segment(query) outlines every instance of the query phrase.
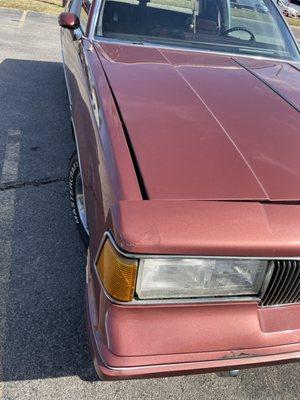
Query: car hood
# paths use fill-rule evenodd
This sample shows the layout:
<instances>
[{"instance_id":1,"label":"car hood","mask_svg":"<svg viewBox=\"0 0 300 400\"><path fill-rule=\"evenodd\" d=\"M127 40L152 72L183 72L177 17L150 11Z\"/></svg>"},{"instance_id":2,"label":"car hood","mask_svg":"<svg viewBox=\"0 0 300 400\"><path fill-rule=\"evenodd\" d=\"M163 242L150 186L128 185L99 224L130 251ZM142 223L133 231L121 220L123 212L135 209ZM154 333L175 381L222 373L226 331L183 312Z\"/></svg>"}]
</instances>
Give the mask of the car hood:
<instances>
[{"instance_id":1,"label":"car hood","mask_svg":"<svg viewBox=\"0 0 300 400\"><path fill-rule=\"evenodd\" d=\"M95 47L108 79L128 133L129 139L144 183L147 198L155 199L291 201L300 201L300 82L299 65L281 62L229 56L151 47L97 42Z\"/></svg>"}]
</instances>

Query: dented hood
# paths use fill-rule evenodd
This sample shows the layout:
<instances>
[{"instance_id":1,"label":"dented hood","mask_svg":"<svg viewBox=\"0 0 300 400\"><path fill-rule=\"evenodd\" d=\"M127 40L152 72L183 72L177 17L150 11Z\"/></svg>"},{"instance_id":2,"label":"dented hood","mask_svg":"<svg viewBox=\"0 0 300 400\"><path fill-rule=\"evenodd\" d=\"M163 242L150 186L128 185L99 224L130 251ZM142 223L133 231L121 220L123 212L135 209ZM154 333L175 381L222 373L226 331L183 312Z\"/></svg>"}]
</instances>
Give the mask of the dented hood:
<instances>
[{"instance_id":1,"label":"dented hood","mask_svg":"<svg viewBox=\"0 0 300 400\"><path fill-rule=\"evenodd\" d=\"M153 199L299 201L300 199L300 75L299 66L279 61L256 60L244 57L232 57L225 55L213 55L197 52L173 50L141 46L113 44L97 42L95 46L117 102L140 170L148 198Z\"/></svg>"}]
</instances>

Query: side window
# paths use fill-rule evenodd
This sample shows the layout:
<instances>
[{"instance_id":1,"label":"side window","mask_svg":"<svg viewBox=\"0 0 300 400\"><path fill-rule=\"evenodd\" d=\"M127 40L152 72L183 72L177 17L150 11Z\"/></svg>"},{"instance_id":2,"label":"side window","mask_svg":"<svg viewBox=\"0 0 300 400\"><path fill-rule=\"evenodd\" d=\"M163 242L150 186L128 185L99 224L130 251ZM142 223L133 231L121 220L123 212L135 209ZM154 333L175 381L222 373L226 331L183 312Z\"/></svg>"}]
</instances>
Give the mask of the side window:
<instances>
[{"instance_id":1,"label":"side window","mask_svg":"<svg viewBox=\"0 0 300 400\"><path fill-rule=\"evenodd\" d=\"M82 3L82 5L80 13L80 26L83 33L84 35L86 32L88 19L89 9L90 11L91 1L89 0L83 0Z\"/></svg>"}]
</instances>

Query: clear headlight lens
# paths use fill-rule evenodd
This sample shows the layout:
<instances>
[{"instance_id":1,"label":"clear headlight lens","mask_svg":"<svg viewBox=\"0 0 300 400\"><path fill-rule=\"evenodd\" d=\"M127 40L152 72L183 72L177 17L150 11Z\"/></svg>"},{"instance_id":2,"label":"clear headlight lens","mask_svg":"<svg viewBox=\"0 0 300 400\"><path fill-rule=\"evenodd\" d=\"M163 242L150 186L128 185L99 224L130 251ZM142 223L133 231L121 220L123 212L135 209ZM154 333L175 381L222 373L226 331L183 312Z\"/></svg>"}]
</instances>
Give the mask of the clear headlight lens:
<instances>
[{"instance_id":1,"label":"clear headlight lens","mask_svg":"<svg viewBox=\"0 0 300 400\"><path fill-rule=\"evenodd\" d=\"M154 259L141 259L139 265L136 292L139 299L157 299L180 298L201 297L238 296L242 295L255 296L259 294L262 288L270 263L266 260L223 259L179 259L158 258Z\"/></svg>"}]
</instances>

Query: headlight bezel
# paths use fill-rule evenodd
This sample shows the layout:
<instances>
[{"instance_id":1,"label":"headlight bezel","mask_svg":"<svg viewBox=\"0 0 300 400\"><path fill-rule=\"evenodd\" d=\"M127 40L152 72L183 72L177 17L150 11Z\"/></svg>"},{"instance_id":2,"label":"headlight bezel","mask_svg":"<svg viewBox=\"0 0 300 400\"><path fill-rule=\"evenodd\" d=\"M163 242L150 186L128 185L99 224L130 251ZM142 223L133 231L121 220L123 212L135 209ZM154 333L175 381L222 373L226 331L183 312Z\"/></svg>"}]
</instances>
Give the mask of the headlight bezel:
<instances>
[{"instance_id":1,"label":"headlight bezel","mask_svg":"<svg viewBox=\"0 0 300 400\"><path fill-rule=\"evenodd\" d=\"M150 254L128 253L124 251L120 248L115 240L113 235L110 231L106 231L101 242L94 265L94 269L105 294L113 303L124 305L140 305L171 304L207 303L205 304L216 303L235 303L254 302L259 303L268 286L272 275L274 264L274 260L281 259L280 257L275 258L267 257L252 257L230 256L209 256L187 255ZM170 259L175 261L179 259L200 260L198 259L241 260L261 260L268 261L268 266L262 285L261 289L258 295L241 295L202 297L186 297L142 299L138 298L136 291L139 274L140 260L147 260L151 259ZM97 260L99 260L102 250L107 240L121 257L138 263L135 285L134 292L134 296L131 301L120 301L109 294L103 284L97 270Z\"/></svg>"}]
</instances>

